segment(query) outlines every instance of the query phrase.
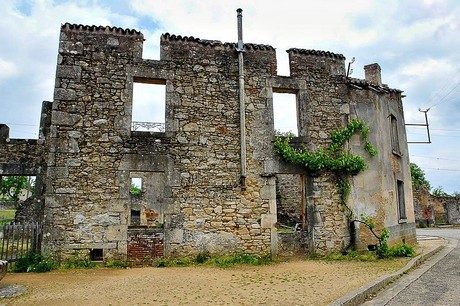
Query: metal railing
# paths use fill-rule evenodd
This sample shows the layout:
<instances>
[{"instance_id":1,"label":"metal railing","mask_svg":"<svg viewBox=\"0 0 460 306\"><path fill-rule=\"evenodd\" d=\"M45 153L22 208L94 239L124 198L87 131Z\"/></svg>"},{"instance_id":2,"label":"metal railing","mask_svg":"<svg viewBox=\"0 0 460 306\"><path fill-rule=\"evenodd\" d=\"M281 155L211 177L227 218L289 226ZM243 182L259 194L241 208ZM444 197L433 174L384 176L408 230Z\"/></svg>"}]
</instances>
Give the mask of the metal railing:
<instances>
[{"instance_id":1,"label":"metal railing","mask_svg":"<svg viewBox=\"0 0 460 306\"><path fill-rule=\"evenodd\" d=\"M143 131L149 131L164 132L165 130L165 125L164 123L152 122L134 122L133 120L131 130L134 131L142 130Z\"/></svg>"}]
</instances>

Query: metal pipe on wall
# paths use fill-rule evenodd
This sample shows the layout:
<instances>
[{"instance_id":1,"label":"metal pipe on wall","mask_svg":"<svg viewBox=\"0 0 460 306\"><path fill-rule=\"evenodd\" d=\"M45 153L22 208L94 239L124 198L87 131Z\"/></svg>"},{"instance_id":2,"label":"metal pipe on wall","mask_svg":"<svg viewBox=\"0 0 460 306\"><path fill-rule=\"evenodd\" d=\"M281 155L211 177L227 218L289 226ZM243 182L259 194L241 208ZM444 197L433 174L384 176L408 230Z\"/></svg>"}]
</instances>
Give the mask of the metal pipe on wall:
<instances>
[{"instance_id":1,"label":"metal pipe on wall","mask_svg":"<svg viewBox=\"0 0 460 306\"><path fill-rule=\"evenodd\" d=\"M244 64L243 60L244 46L243 42L242 21L242 9L238 7L237 11L238 33L238 42L237 46L238 56L239 78L239 94L240 116L240 149L241 174L240 178L242 191L246 188L246 138L245 117L244 82L245 84L244 75Z\"/></svg>"}]
</instances>

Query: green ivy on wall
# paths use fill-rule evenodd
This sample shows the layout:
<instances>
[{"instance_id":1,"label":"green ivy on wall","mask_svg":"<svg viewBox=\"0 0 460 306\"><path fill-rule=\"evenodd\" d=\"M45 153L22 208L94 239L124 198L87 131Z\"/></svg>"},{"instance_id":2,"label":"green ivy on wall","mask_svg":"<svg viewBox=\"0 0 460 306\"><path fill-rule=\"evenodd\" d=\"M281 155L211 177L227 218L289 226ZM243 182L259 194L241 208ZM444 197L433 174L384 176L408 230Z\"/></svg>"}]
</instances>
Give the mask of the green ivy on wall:
<instances>
[{"instance_id":1,"label":"green ivy on wall","mask_svg":"<svg viewBox=\"0 0 460 306\"><path fill-rule=\"evenodd\" d=\"M275 150L284 160L301 166L310 172L319 172L323 170L329 170L337 174L340 197L341 204L346 208L345 212L348 218L353 219L352 211L347 206L347 199L351 191L349 180L349 175L356 175L366 169L367 165L363 157L344 150L344 144L354 135L359 132L365 141L364 148L367 153L372 157L377 155L377 151L368 140L369 129L363 120L353 119L344 128L333 131L330 136L331 142L327 148L322 148L314 152L308 151L302 148L298 149L293 148L290 143L293 137L292 133L277 136L274 143Z\"/></svg>"}]
</instances>

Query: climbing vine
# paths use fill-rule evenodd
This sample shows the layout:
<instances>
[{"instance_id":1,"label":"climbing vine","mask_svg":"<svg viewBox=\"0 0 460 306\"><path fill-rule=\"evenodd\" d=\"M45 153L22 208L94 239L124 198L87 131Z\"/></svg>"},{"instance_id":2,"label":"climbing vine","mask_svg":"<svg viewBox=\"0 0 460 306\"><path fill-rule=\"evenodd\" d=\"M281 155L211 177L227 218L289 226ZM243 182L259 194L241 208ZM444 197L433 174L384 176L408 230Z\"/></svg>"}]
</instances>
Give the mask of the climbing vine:
<instances>
[{"instance_id":1,"label":"climbing vine","mask_svg":"<svg viewBox=\"0 0 460 306\"><path fill-rule=\"evenodd\" d=\"M297 149L291 146L290 142L294 135L291 133L277 136L274 143L275 150L284 160L302 166L307 170L311 172L318 172L324 170L329 170L337 174L337 186L340 196L340 203L344 209L345 214L349 220L357 221L366 225L379 241L379 248L381 252L385 252L388 248L386 241L388 237L388 231L384 228L380 237L374 231L375 224L371 218L361 215L361 220L354 220L353 211L347 206L347 199L351 192L351 186L349 180L351 175L356 175L366 169L367 165L363 157L352 153L344 151L344 145L351 137L359 132L364 140L364 150L372 157L376 156L378 152L368 140L369 129L363 120L352 119L346 127L333 131L330 136L331 142L327 148L311 152L303 148Z\"/></svg>"},{"instance_id":2,"label":"climbing vine","mask_svg":"<svg viewBox=\"0 0 460 306\"><path fill-rule=\"evenodd\" d=\"M328 148L324 149L320 149L314 152L310 152L302 148L297 150L291 146L290 142L294 135L291 133L276 137L274 144L276 152L285 160L305 167L309 171L314 172L318 172L322 170L330 170L340 174L356 175L366 168L366 164L363 157L344 151L343 146L353 135L359 131L365 141L364 149L368 152L370 156L375 156L378 152L367 139L369 131L363 120L352 119L347 127L331 132L331 142Z\"/></svg>"}]
</instances>

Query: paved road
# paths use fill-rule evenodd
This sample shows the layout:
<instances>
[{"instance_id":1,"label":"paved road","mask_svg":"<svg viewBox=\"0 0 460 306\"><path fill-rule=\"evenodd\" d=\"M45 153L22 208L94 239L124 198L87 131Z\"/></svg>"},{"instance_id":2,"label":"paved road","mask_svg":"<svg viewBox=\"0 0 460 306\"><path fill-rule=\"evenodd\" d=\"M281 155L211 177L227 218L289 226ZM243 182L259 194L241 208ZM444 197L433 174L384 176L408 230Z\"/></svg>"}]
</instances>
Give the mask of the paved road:
<instances>
[{"instance_id":1,"label":"paved road","mask_svg":"<svg viewBox=\"0 0 460 306\"><path fill-rule=\"evenodd\" d=\"M415 270L404 276L379 294L372 300L364 304L366 305L386 305L390 306L411 305L440 305L444 306L453 305L460 305L460 243L457 243L460 238L460 228L445 228L443 229L417 229L417 235L426 238L430 236L438 236L451 239L451 243L442 251Z\"/></svg>"}]
</instances>

